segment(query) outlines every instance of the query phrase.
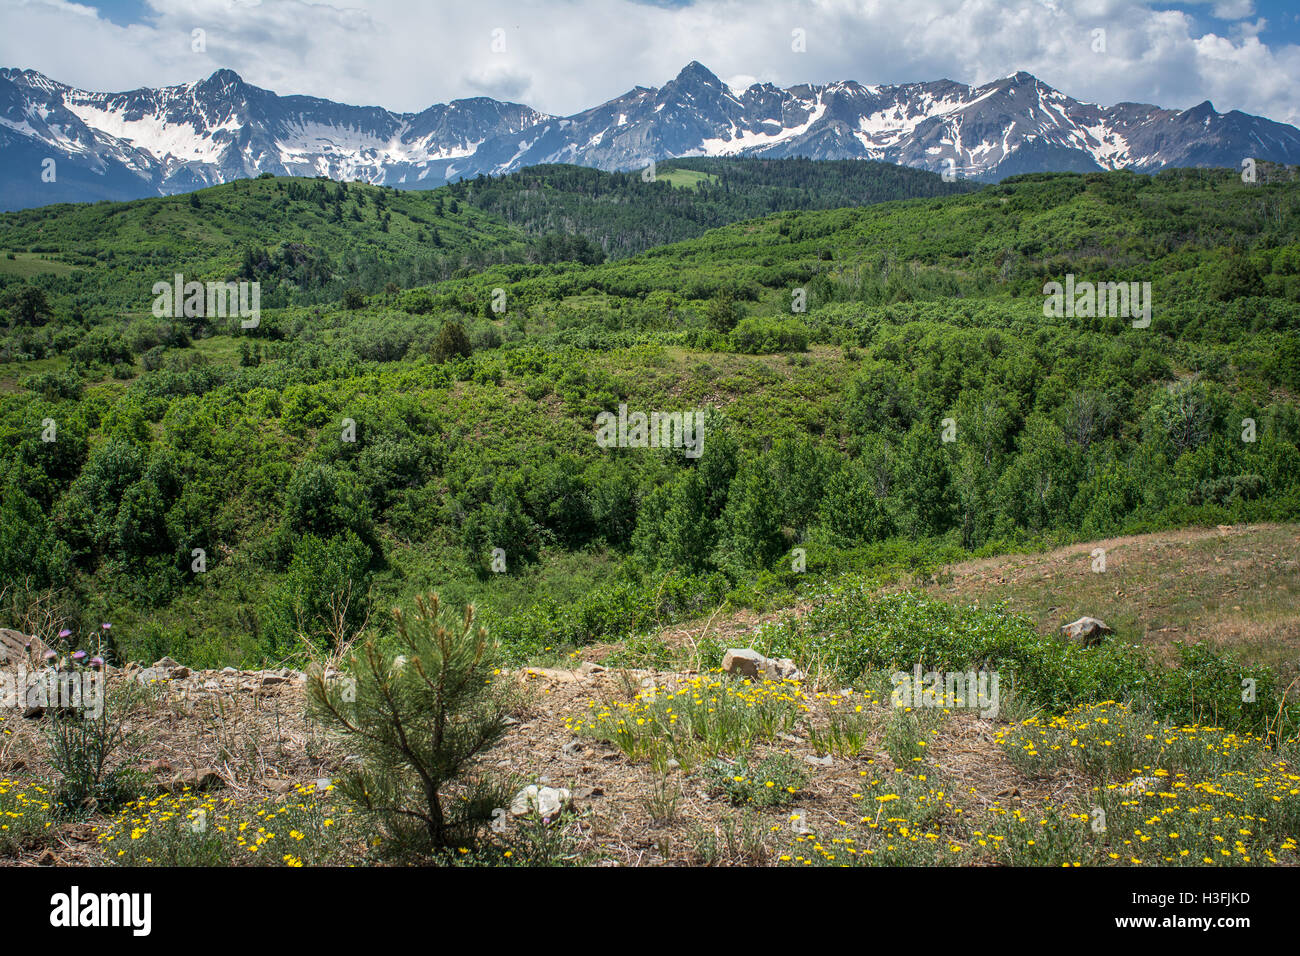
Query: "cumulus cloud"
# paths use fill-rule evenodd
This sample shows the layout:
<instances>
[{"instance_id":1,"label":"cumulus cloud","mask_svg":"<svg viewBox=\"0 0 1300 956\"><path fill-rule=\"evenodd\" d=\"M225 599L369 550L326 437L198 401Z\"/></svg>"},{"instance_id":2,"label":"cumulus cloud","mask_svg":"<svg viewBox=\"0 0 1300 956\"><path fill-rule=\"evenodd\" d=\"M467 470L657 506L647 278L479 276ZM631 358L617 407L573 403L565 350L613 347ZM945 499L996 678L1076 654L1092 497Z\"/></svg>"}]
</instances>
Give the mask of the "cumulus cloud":
<instances>
[{"instance_id":1,"label":"cumulus cloud","mask_svg":"<svg viewBox=\"0 0 1300 956\"><path fill-rule=\"evenodd\" d=\"M1181 109L1210 98L1220 110L1236 109L1300 123L1293 90L1300 77L1300 46L1263 43L1252 0L1205 0L1195 9L1219 17L1216 34L1189 13L1145 0L791 0L484 0L411 4L401 0L147 0L144 21L123 28L96 14L89 0L0 0L6 31L0 37L0 64L33 68L84 88L110 90L188 82L227 66L251 82L274 90L410 111L459 97L485 95L519 101L558 115L582 110L638 86L660 86L694 58L735 86L757 81L781 85L849 79L871 84L943 79L979 84L1024 69L1078 99L1096 102L1143 101ZM190 41L194 28L206 32L206 50L195 52Z\"/></svg>"}]
</instances>

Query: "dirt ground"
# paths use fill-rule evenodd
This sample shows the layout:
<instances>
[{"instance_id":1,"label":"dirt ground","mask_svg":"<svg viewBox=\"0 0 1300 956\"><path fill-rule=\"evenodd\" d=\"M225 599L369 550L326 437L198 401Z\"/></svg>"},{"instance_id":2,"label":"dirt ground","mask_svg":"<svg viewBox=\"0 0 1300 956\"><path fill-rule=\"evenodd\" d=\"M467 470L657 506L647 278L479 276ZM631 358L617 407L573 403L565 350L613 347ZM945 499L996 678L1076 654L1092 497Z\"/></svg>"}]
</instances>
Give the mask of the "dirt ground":
<instances>
[{"instance_id":1,"label":"dirt ground","mask_svg":"<svg viewBox=\"0 0 1300 956\"><path fill-rule=\"evenodd\" d=\"M621 647L611 644L585 648L569 668L524 669L511 675L522 685L521 701L505 739L487 755L483 765L572 792L575 813L566 818L579 851L602 865L770 863L789 845L792 811L817 830L858 815L864 778L894 772L880 725L856 755L824 759L809 737L840 688L808 686L809 711L789 733L755 748L754 761L773 752L788 752L808 778L792 806L743 812L706 785L695 770L630 759L614 746L573 732L571 722L595 704L627 703L648 687L676 687L698 675L683 670L659 671L603 666ZM925 588L937 598L968 603L1005 601L1049 631L1082 614L1103 618L1121 637L1168 650L1176 640L1204 640L1295 674L1300 651L1300 526L1266 525L1177 532L1111 539L1042 553L973 561L954 566ZM142 742L134 758L167 789L208 776L228 796L252 802L337 773L346 755L344 745L306 717L303 676L292 672L237 672L229 669L149 682L142 689L131 721ZM934 734L925 760L943 782L952 813L1006 806L1068 803L1084 785L1066 773L1031 780L1017 771L994 738L1001 722L962 711L946 718ZM49 780L39 721L6 710L0 723L0 779ZM88 821L57 825L42 844L0 865L100 864L94 828L104 822L92 815ZM706 635L740 647L762 622L803 610L797 607L777 612L723 614L667 629L658 636L685 652ZM1105 550L1105 571L1094 571L1095 549Z\"/></svg>"}]
</instances>

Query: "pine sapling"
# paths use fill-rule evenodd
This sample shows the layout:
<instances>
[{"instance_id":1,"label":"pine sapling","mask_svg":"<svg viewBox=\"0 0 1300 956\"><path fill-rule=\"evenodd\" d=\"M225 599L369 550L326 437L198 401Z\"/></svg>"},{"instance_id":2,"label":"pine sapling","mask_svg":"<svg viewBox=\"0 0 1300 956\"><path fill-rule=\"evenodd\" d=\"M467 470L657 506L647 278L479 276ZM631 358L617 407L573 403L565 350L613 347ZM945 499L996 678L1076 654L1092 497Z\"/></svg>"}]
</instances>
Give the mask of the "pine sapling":
<instances>
[{"instance_id":1,"label":"pine sapling","mask_svg":"<svg viewBox=\"0 0 1300 956\"><path fill-rule=\"evenodd\" d=\"M468 605L459 626L448 627L439 621L439 596L417 597L413 615L395 608L396 646L386 649L370 636L349 657L350 679L330 678L318 667L309 676L309 692L315 713L325 722L340 729L361 759L356 769L337 780L338 791L374 817L391 854L418 857L471 845L507 797L501 787L470 772L472 761L503 737L511 702L494 675L497 649L484 628L474 626L474 608Z\"/></svg>"}]
</instances>

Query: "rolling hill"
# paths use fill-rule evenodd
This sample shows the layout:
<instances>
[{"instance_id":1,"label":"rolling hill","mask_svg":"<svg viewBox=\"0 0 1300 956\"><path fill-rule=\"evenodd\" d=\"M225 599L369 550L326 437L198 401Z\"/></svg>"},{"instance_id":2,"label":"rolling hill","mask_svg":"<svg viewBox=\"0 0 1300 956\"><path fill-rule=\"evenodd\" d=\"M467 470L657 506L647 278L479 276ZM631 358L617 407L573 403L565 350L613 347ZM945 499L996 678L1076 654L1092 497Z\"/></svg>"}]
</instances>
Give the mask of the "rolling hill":
<instances>
[{"instance_id":1,"label":"rolling hill","mask_svg":"<svg viewBox=\"0 0 1300 956\"><path fill-rule=\"evenodd\" d=\"M267 306L256 330L218 319L179 324L102 308L67 322L59 286L78 275L124 300L144 273L127 253L122 273L87 263L72 274L10 279L7 293L49 288L56 316L24 313L25 296L6 298L8 363L0 365L1 510L0 569L28 595L55 585L70 614L121 623L121 653L176 653L196 663L274 659L291 649L293 620L316 621L342 573L381 605L437 581L449 600L477 599L501 636L522 653L633 632L728 601L763 604L823 576L861 568L922 567L973 553L1173 527L1300 518L1300 353L1300 249L1295 241L1300 185L1285 179L1248 185L1227 171L1029 175L974 192L849 209L776 213L608 263L516 261L363 300ZM699 462L671 449L600 448L592 432L598 412L705 410L710 423ZM317 184L256 180L197 195L215 235L236 234L269 202L308 210L302 234L315 243L335 241L313 200L288 194ZM1120 316L1044 316L1043 284L1071 274L1081 281L1149 281L1154 304L1148 328ZM452 196L442 195L449 229L488 258L525 233ZM68 210L70 215L160 216L190 208L182 197ZM390 241L412 242L411 204L430 200L384 192ZM807 577L789 571L794 547L806 551ZM492 573L494 548L506 548L508 573ZM205 571L192 570L194 548L206 553ZM221 204L245 211L224 224ZM206 256L196 238L179 253ZM363 205L373 230L375 199Z\"/></svg>"}]
</instances>

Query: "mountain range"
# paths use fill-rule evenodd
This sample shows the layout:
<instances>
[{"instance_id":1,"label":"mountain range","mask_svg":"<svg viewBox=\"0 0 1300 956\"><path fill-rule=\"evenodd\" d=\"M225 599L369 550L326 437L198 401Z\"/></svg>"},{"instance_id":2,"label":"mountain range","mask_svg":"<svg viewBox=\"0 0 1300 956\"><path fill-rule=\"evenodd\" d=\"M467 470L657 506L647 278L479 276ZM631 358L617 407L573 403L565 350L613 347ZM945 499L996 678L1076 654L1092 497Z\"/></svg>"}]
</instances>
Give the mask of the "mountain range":
<instances>
[{"instance_id":1,"label":"mountain range","mask_svg":"<svg viewBox=\"0 0 1300 956\"><path fill-rule=\"evenodd\" d=\"M1300 163L1300 129L1237 111L1219 114L1208 100L1184 111L1131 102L1104 107L1075 100L1024 71L975 87L947 80L887 86L842 82L781 88L766 82L735 91L696 61L659 89L640 87L585 111L562 117L485 97L457 100L411 114L347 105L309 96L283 96L247 83L227 68L189 85L100 94L76 89L31 70L0 69L0 209L24 208L57 202L130 199L185 192L263 173L362 181L401 188L430 188L477 174L497 175L541 163L566 163L608 170L631 170L674 156L743 156L871 159L986 181L1026 172L1128 169L1147 173L1178 166L1240 166L1246 156L1285 163Z\"/></svg>"}]
</instances>

